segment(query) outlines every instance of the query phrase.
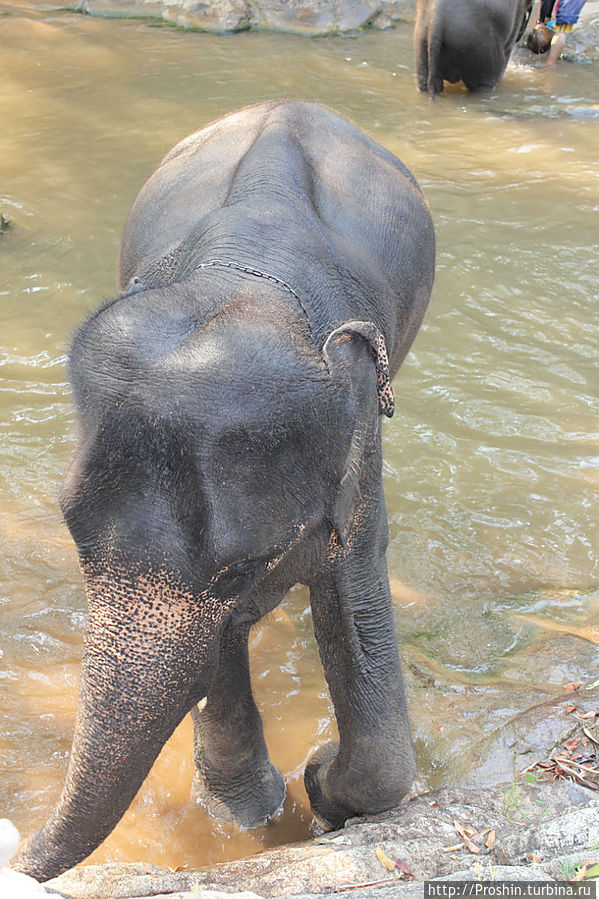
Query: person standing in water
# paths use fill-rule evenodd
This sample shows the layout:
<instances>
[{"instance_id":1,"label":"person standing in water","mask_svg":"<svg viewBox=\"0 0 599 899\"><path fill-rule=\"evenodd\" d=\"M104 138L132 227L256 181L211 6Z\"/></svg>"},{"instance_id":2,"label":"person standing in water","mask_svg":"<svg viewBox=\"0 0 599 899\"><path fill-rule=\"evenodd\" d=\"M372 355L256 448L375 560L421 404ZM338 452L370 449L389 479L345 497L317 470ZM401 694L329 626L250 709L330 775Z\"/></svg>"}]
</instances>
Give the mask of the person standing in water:
<instances>
[{"instance_id":1,"label":"person standing in water","mask_svg":"<svg viewBox=\"0 0 599 899\"><path fill-rule=\"evenodd\" d=\"M551 13L552 21L546 22L555 32L551 42L548 59L539 65L543 67L555 67L564 46L567 35L572 32L574 26L578 21L580 13L587 0L557 0ZM547 0L542 0L540 19L542 21L543 12L548 8Z\"/></svg>"}]
</instances>

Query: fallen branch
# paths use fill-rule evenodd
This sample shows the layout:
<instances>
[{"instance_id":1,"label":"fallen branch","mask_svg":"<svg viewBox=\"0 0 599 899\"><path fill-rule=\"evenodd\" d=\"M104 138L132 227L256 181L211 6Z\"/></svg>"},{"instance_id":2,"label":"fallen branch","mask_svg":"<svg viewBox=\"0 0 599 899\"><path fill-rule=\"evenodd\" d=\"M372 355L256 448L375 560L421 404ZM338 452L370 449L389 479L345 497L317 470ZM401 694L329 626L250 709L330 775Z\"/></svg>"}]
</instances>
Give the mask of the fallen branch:
<instances>
[{"instance_id":1,"label":"fallen branch","mask_svg":"<svg viewBox=\"0 0 599 899\"><path fill-rule=\"evenodd\" d=\"M365 888L387 884L398 884L399 878L397 877L369 882L365 882L336 887L334 888L334 892L336 893L344 891L348 891L356 889Z\"/></svg>"}]
</instances>

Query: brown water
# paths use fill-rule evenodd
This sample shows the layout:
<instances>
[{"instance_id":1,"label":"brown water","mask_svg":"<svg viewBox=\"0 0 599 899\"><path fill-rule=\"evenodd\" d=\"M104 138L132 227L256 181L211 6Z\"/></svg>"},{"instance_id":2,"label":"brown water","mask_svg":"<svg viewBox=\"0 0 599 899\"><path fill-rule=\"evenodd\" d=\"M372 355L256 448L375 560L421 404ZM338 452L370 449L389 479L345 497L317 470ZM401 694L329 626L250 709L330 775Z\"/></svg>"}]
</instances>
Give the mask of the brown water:
<instances>
[{"instance_id":1,"label":"brown water","mask_svg":"<svg viewBox=\"0 0 599 899\"><path fill-rule=\"evenodd\" d=\"M164 153L183 136L234 108L281 94L321 100L351 117L409 164L429 199L438 234L438 274L430 312L396 385L397 414L385 427L386 485L391 531L389 559L420 765L417 788L460 782L492 783L512 773L515 742L526 743L530 710L557 695L568 681L591 683L599 671L599 561L596 514L599 485L597 340L599 183L597 169L599 87L596 66L561 65L551 73L512 63L501 86L489 98L471 98L456 88L433 104L414 90L410 25L354 38L309 39L263 34L215 37L128 21L108 21L62 13L35 16L7 9L0 21L2 84L0 91L0 209L13 224L0 238L0 466L1 490L0 815L12 818L25 835L45 818L63 782L74 718L85 604L74 549L56 507L57 490L72 449L73 416L64 363L71 329L101 298L113 295L119 235L131 201ZM331 709L314 644L305 590L298 590L252 634L252 672L273 761L284 771L289 793L282 818L255 832L217 824L191 802L191 726L186 720L169 742L126 817L91 860L130 860L196 866L308 835L311 821L300 775L311 750L334 734Z\"/></svg>"}]
</instances>

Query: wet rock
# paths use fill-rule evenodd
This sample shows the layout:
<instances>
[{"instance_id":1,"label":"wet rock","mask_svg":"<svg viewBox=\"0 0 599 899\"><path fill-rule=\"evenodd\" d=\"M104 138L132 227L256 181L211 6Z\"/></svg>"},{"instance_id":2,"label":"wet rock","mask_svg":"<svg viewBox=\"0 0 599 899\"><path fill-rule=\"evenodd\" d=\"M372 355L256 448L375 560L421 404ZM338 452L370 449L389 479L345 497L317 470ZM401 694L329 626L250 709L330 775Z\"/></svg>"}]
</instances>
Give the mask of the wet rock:
<instances>
[{"instance_id":1,"label":"wet rock","mask_svg":"<svg viewBox=\"0 0 599 899\"><path fill-rule=\"evenodd\" d=\"M577 34L573 34L571 44L564 49L564 59L579 62L591 62L599 60L599 19L583 29L581 28Z\"/></svg>"},{"instance_id":2,"label":"wet rock","mask_svg":"<svg viewBox=\"0 0 599 899\"><path fill-rule=\"evenodd\" d=\"M599 838L599 794L567 781L536 783L514 783L481 790L444 790L412 798L386 814L349 821L343 829L306 843L281 847L246 859L218 865L204 871L172 873L151 866L131 865L88 866L73 870L48 884L69 897L99 899L169 895L190 899L199 888L206 899L216 899L221 893L249 899L248 893L238 893L240 883L246 890L266 899L312 897L323 897L336 890L352 888L352 899L381 899L422 894L421 880L439 878L473 879L492 872L495 879L542 880L562 877L565 861L589 859ZM404 884L395 874L382 867L376 851L379 845L391 860L402 859L413 872L416 881Z\"/></svg>"},{"instance_id":3,"label":"wet rock","mask_svg":"<svg viewBox=\"0 0 599 899\"><path fill-rule=\"evenodd\" d=\"M246 30L251 26L252 3L247 0L177 0L171 3L165 0L77 0L71 8L92 15L112 17L155 18L185 28L193 28L206 31L223 32L233 32Z\"/></svg>"},{"instance_id":4,"label":"wet rock","mask_svg":"<svg viewBox=\"0 0 599 899\"><path fill-rule=\"evenodd\" d=\"M572 58L577 61L594 61L599 60L599 2L595 0L590 0L583 9L579 22L567 39L563 55L568 59Z\"/></svg>"},{"instance_id":5,"label":"wet rock","mask_svg":"<svg viewBox=\"0 0 599 899\"><path fill-rule=\"evenodd\" d=\"M536 760L547 758L579 729L578 719L568 714L568 708L575 704L579 713L590 712L599 707L599 688L593 687L587 672L597 670L597 646L576 636L558 632L539 630L542 637L534 642L523 640L523 650L508 655L499 671L480 684L469 682L447 668L404 645L407 690L410 701L413 734L419 749L423 779L419 788L440 776L460 787L481 788L509 781ZM581 682L581 688L573 693L563 689L569 681Z\"/></svg>"},{"instance_id":6,"label":"wet rock","mask_svg":"<svg viewBox=\"0 0 599 899\"><path fill-rule=\"evenodd\" d=\"M234 32L251 28L281 31L315 36L326 34L353 31L369 26L386 27L404 16L414 17L416 0L75 0L71 8L92 15L139 17L154 17L181 27L218 32Z\"/></svg>"},{"instance_id":7,"label":"wet rock","mask_svg":"<svg viewBox=\"0 0 599 899\"><path fill-rule=\"evenodd\" d=\"M256 5L256 27L280 31L290 31L308 34L319 34L354 31L370 25L387 27L395 19L399 18L409 5L401 0L391 0L384 2L377 0L351 0L344 2L319 2L315 0L260 0Z\"/></svg>"}]
</instances>

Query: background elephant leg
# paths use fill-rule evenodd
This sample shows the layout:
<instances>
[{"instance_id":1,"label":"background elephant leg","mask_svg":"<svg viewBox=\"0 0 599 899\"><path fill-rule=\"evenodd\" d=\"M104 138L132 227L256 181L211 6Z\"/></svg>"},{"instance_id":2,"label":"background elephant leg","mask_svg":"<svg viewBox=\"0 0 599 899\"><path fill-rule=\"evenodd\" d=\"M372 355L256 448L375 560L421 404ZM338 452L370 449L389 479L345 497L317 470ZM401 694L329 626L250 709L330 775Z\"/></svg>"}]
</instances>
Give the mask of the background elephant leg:
<instances>
[{"instance_id":1,"label":"background elephant leg","mask_svg":"<svg viewBox=\"0 0 599 899\"><path fill-rule=\"evenodd\" d=\"M281 807L286 792L282 775L270 762L267 748L264 740L262 723L252 695L249 667L248 644L249 625L235 627L229 624L224 630L221 640L217 670L204 708L200 711L197 707L192 710L194 730L194 761L196 768L193 790L208 810L216 817L237 821L246 826L254 826L267 820Z\"/></svg>"},{"instance_id":2,"label":"background elephant leg","mask_svg":"<svg viewBox=\"0 0 599 899\"><path fill-rule=\"evenodd\" d=\"M428 43L425 34L415 40L417 80L419 90L426 93L428 89Z\"/></svg>"},{"instance_id":3,"label":"background elephant leg","mask_svg":"<svg viewBox=\"0 0 599 899\"><path fill-rule=\"evenodd\" d=\"M380 812L396 805L409 789L415 772L415 758L411 740L385 558L387 527L381 487L378 499L360 509L347 547L333 550L329 569L311 585L311 600L315 633L337 719L340 742L323 747L314 754L305 770L305 783L314 813L336 828L352 815Z\"/></svg>"}]
</instances>

